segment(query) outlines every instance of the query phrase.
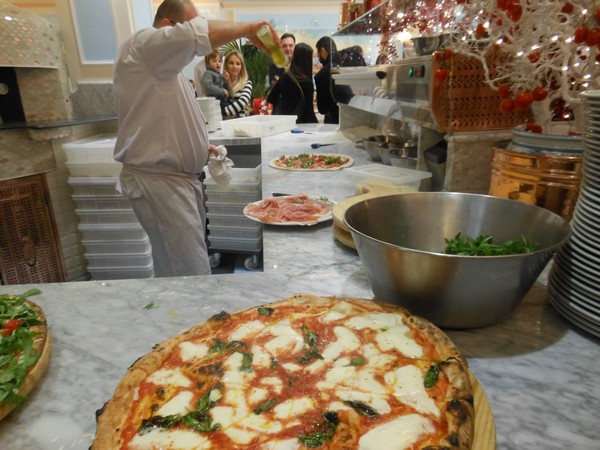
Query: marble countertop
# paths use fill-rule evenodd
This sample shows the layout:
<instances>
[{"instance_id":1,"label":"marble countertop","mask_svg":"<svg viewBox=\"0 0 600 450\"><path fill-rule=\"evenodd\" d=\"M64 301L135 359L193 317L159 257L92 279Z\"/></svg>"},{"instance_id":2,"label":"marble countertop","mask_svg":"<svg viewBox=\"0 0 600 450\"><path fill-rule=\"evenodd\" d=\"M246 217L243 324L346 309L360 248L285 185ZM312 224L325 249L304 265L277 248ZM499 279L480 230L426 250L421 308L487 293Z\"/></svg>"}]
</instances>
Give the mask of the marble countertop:
<instances>
[{"instance_id":1,"label":"marble countertop","mask_svg":"<svg viewBox=\"0 0 600 450\"><path fill-rule=\"evenodd\" d=\"M81 282L38 285L43 294L32 298L45 310L53 342L53 352L48 371L23 407L0 422L0 448L11 450L45 450L88 449L95 433L95 411L107 401L129 366L155 344L223 310L230 312L304 292L327 295L374 297L357 253L333 240L330 222L308 227L264 226L264 271L197 277ZM600 438L598 415L600 408L600 340L584 333L559 316L547 300L545 271L524 301L510 318L494 326L471 330L452 330L446 332L467 358L471 369L486 393L495 419L498 449L597 449ZM279 154L310 151L310 143L339 142L321 151L344 153L354 157L357 165L368 164L366 154L329 125L304 126L307 134L286 133L263 139L263 197L275 192L297 193L303 191L340 200L354 195L354 180L349 172L323 173L285 172L268 167L268 161ZM2 293L21 293L33 286L0 286ZM143 307L151 302L156 306L150 310Z\"/></svg>"}]
</instances>

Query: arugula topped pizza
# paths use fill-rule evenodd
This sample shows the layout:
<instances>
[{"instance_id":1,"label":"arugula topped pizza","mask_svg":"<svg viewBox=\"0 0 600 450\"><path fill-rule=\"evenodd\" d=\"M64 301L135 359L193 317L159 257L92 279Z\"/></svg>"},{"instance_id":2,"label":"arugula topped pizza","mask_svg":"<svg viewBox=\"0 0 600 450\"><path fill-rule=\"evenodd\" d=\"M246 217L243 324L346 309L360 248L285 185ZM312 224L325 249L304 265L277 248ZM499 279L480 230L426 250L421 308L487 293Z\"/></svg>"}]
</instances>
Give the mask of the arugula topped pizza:
<instances>
[{"instance_id":1,"label":"arugula topped pizza","mask_svg":"<svg viewBox=\"0 0 600 450\"><path fill-rule=\"evenodd\" d=\"M224 312L160 344L131 367L99 415L93 449L243 449L296 450L309 448L378 450L425 449L471 449L474 424L473 393L464 359L446 336L432 324L398 307L363 299L331 297L300 294L277 302L230 314Z\"/></svg>"},{"instance_id":2,"label":"arugula topped pizza","mask_svg":"<svg viewBox=\"0 0 600 450\"><path fill-rule=\"evenodd\" d=\"M0 419L6 416L13 408L26 400L26 396L33 387L33 382L29 382L29 378L43 353L47 358L49 354L49 337L46 323L42 311L39 306L27 300L27 297L41 293L37 288L20 295L0 294ZM40 366L34 378L45 368Z\"/></svg>"}]
</instances>

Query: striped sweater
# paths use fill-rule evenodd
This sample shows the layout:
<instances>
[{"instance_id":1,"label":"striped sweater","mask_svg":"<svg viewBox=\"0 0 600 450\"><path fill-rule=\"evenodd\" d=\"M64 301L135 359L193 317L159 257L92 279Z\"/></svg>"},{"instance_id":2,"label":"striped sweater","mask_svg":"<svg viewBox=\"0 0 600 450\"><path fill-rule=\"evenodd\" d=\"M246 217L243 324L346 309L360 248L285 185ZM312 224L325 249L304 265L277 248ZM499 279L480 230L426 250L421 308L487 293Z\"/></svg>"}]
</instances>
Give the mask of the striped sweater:
<instances>
[{"instance_id":1,"label":"striped sweater","mask_svg":"<svg viewBox=\"0 0 600 450\"><path fill-rule=\"evenodd\" d=\"M225 107L222 112L224 116L234 116L239 117L241 113L245 113L247 105L251 103L252 97L252 81L248 80L245 84L243 89L239 91L235 94L234 98L229 100L229 105Z\"/></svg>"}]
</instances>

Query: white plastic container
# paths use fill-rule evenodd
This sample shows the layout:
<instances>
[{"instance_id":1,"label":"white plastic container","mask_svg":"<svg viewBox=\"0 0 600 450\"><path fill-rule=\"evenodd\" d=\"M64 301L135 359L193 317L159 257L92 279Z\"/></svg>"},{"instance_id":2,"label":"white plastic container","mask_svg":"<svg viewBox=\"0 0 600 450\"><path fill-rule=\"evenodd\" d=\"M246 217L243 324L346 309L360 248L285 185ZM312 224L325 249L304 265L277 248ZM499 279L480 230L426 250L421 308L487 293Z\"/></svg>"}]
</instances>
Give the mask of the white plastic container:
<instances>
[{"instance_id":1,"label":"white plastic container","mask_svg":"<svg viewBox=\"0 0 600 450\"><path fill-rule=\"evenodd\" d=\"M147 239L147 235L146 233L139 223L133 224L85 224L79 223L78 228L81 233L84 240L95 241L121 241L140 240Z\"/></svg>"},{"instance_id":2,"label":"white plastic container","mask_svg":"<svg viewBox=\"0 0 600 450\"><path fill-rule=\"evenodd\" d=\"M116 209L94 210L86 210L76 209L75 211L79 219L81 224L140 224L135 214L132 209Z\"/></svg>"},{"instance_id":3,"label":"white plastic container","mask_svg":"<svg viewBox=\"0 0 600 450\"><path fill-rule=\"evenodd\" d=\"M206 194L211 194L214 192L231 192L250 193L254 193L261 194L262 190L262 184L261 180L250 182L232 182L226 186L220 185L215 182L211 178L210 180L206 179L208 180L204 180Z\"/></svg>"},{"instance_id":4,"label":"white plastic container","mask_svg":"<svg viewBox=\"0 0 600 450\"><path fill-rule=\"evenodd\" d=\"M252 239L241 239L210 237L208 237L210 251L211 250L225 250L249 252L260 252L262 249L262 238Z\"/></svg>"},{"instance_id":5,"label":"white plastic container","mask_svg":"<svg viewBox=\"0 0 600 450\"><path fill-rule=\"evenodd\" d=\"M416 170L379 164L369 164L365 165L352 167L343 170L353 177L357 188L357 192L361 192L360 187L369 184L394 189L403 190L408 187L418 191L421 181L432 176L430 172Z\"/></svg>"},{"instance_id":6,"label":"white plastic container","mask_svg":"<svg viewBox=\"0 0 600 450\"><path fill-rule=\"evenodd\" d=\"M209 228L214 226L215 227L222 227L245 228L249 228L253 229L260 228L262 225L259 223L249 219L242 215L224 215L208 212L207 216L209 224L208 223Z\"/></svg>"},{"instance_id":7,"label":"white plastic container","mask_svg":"<svg viewBox=\"0 0 600 450\"><path fill-rule=\"evenodd\" d=\"M296 127L297 116L273 115L255 115L253 116L236 119L225 120L221 122L221 127L223 135L227 137L263 137L285 132L289 132Z\"/></svg>"},{"instance_id":8,"label":"white plastic container","mask_svg":"<svg viewBox=\"0 0 600 450\"><path fill-rule=\"evenodd\" d=\"M118 181L118 177L107 178L101 177L70 177L67 181L73 191L73 195L96 196L110 196L119 195L119 193L116 189L116 185Z\"/></svg>"},{"instance_id":9,"label":"white plastic container","mask_svg":"<svg viewBox=\"0 0 600 450\"><path fill-rule=\"evenodd\" d=\"M261 199L261 195L260 191L251 191L247 192L241 191L207 191L206 196L207 206L216 204L239 205L245 206L249 203L257 201Z\"/></svg>"},{"instance_id":10,"label":"white plastic container","mask_svg":"<svg viewBox=\"0 0 600 450\"><path fill-rule=\"evenodd\" d=\"M235 204L215 203L207 201L206 204L207 213L219 215L238 216L244 217L243 214L243 210L246 204Z\"/></svg>"},{"instance_id":11,"label":"white plastic container","mask_svg":"<svg viewBox=\"0 0 600 450\"><path fill-rule=\"evenodd\" d=\"M209 233L209 240L216 238L217 239L258 239L262 237L262 227L260 227L252 228L221 227L212 225L209 223L208 227Z\"/></svg>"},{"instance_id":12,"label":"white plastic container","mask_svg":"<svg viewBox=\"0 0 600 450\"><path fill-rule=\"evenodd\" d=\"M117 267L113 266L109 267L88 267L88 271L90 274L92 280L104 280L127 279L150 278L154 277L153 265L151 261L150 264L137 267Z\"/></svg>"},{"instance_id":13,"label":"white plastic container","mask_svg":"<svg viewBox=\"0 0 600 450\"><path fill-rule=\"evenodd\" d=\"M256 168L241 168L231 167L231 174L232 176L231 180L230 185L240 183L251 183L262 180L262 165L259 164ZM206 184L216 185L216 182L213 180L207 167L205 167L204 170L206 176L205 183Z\"/></svg>"},{"instance_id":14,"label":"white plastic container","mask_svg":"<svg viewBox=\"0 0 600 450\"><path fill-rule=\"evenodd\" d=\"M77 209L86 210L122 209L132 210L132 208L128 199L120 195L108 196L73 195L72 197L76 204Z\"/></svg>"},{"instance_id":15,"label":"white plastic container","mask_svg":"<svg viewBox=\"0 0 600 450\"><path fill-rule=\"evenodd\" d=\"M116 135L100 134L83 139L66 143L62 145L67 157L67 162L74 163L114 163L113 155L116 139Z\"/></svg>"},{"instance_id":16,"label":"white plastic container","mask_svg":"<svg viewBox=\"0 0 600 450\"><path fill-rule=\"evenodd\" d=\"M82 242L86 249L86 253L95 255L112 254L145 254L151 252L151 247L148 236L143 239L133 240L115 240L111 241L101 240L93 240L83 239Z\"/></svg>"},{"instance_id":17,"label":"white plastic container","mask_svg":"<svg viewBox=\"0 0 600 450\"><path fill-rule=\"evenodd\" d=\"M106 162L100 163L72 163L66 162L66 165L72 177L119 177L122 167L122 163L116 162L117 161L110 163Z\"/></svg>"},{"instance_id":18,"label":"white plastic container","mask_svg":"<svg viewBox=\"0 0 600 450\"><path fill-rule=\"evenodd\" d=\"M149 250L144 253L100 253L96 254L92 253L85 253L84 255L88 262L88 270L93 268L116 267L145 267L152 263L152 252Z\"/></svg>"}]
</instances>

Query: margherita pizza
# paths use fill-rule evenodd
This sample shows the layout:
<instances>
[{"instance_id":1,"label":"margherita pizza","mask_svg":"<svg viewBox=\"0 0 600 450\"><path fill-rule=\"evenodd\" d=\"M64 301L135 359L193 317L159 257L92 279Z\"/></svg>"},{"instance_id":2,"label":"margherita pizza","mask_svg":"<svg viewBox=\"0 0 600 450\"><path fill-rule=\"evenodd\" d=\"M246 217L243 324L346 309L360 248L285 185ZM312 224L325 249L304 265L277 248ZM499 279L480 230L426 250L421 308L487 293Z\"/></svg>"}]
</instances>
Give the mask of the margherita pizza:
<instances>
[{"instance_id":1,"label":"margherita pizza","mask_svg":"<svg viewBox=\"0 0 600 450\"><path fill-rule=\"evenodd\" d=\"M297 171L315 171L338 170L352 166L354 162L353 158L348 156L335 154L314 154L305 153L296 155L283 155L270 161L270 166L279 169Z\"/></svg>"},{"instance_id":2,"label":"margherita pizza","mask_svg":"<svg viewBox=\"0 0 600 450\"><path fill-rule=\"evenodd\" d=\"M328 297L301 294L273 303L231 314L224 312L162 343L132 366L99 416L93 449L246 449L293 450L310 448L379 450L424 449L471 449L474 425L473 396L466 363L446 335L429 322L395 306L363 299Z\"/></svg>"},{"instance_id":3,"label":"margherita pizza","mask_svg":"<svg viewBox=\"0 0 600 450\"><path fill-rule=\"evenodd\" d=\"M313 198L304 193L296 195L291 195L268 198L249 204L244 208L243 213L247 218L267 224L290 225L312 225L332 218L333 203L324 197L318 198Z\"/></svg>"}]
</instances>

